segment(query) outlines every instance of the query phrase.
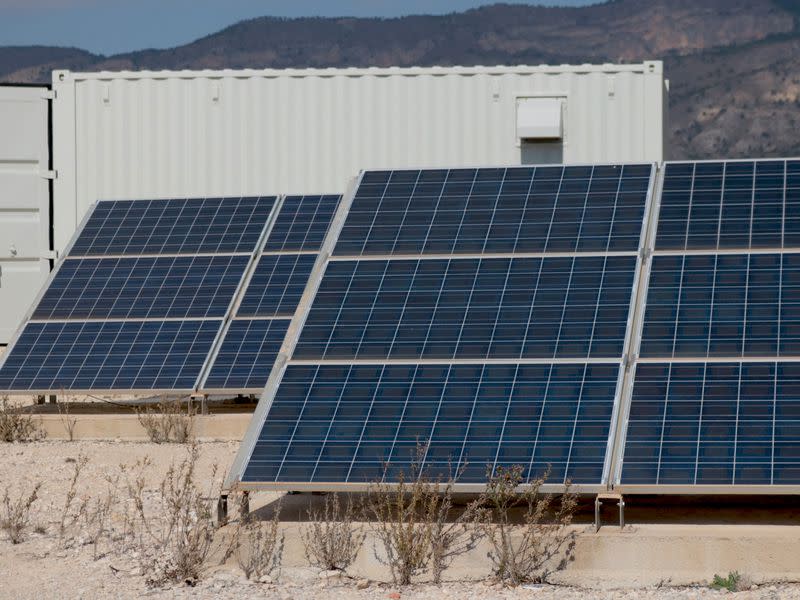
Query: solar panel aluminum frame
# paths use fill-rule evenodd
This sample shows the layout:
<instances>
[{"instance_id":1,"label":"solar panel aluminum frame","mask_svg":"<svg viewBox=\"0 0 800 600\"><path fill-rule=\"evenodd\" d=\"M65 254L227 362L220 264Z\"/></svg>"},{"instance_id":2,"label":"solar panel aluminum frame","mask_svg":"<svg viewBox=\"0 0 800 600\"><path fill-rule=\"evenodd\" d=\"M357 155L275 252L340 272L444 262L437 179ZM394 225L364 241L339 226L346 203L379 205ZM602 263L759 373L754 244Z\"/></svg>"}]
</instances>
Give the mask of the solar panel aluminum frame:
<instances>
[{"instance_id":1,"label":"solar panel aluminum frame","mask_svg":"<svg viewBox=\"0 0 800 600\"><path fill-rule=\"evenodd\" d=\"M332 253L360 183L364 175L363 170L356 178L352 179L334 215L303 294L292 318L272 369L236 455L223 484L224 490L241 490L274 489L268 484L257 484L245 487L241 480L256 444L264 421L269 411L286 367L297 341L323 277L328 260Z\"/></svg>"},{"instance_id":2,"label":"solar panel aluminum frame","mask_svg":"<svg viewBox=\"0 0 800 600\"><path fill-rule=\"evenodd\" d=\"M612 489L616 454L620 437L624 437L627 426L622 427L621 420L627 420L630 403L626 408L625 398L632 369L634 349L638 352L641 329L639 312L643 296L646 296L649 277L644 276L643 272L649 269L651 261L650 243L654 236L653 220L657 222L658 206L660 202L661 176L662 171L657 163L653 163L645 204L645 209L640 237L639 250L636 264L621 364L620 369L620 379L613 407L603 474L603 478L608 490Z\"/></svg>"},{"instance_id":3,"label":"solar panel aluminum frame","mask_svg":"<svg viewBox=\"0 0 800 600\"><path fill-rule=\"evenodd\" d=\"M640 351L652 263L655 256L720 255L743 254L772 254L795 253L799 251L782 248L737 248L682 250L654 250L667 165L674 164L742 163L747 162L757 163L796 160L798 158L765 158L761 159L730 159L687 161L666 161L661 164L658 175L646 250L647 260L641 272L643 292L637 302L638 317L632 341L634 350L630 358L630 368L627 374L613 461L613 469L609 483L609 489L622 494L639 495L649 494L676 495L800 495L800 485L674 484L622 484L621 480L624 463L624 456L636 371L639 364L658 363L733 363L756 362L774 363L785 362L800 362L800 357L779 357L773 356L751 357L706 357L642 358L638 355Z\"/></svg>"},{"instance_id":4,"label":"solar panel aluminum frame","mask_svg":"<svg viewBox=\"0 0 800 600\"><path fill-rule=\"evenodd\" d=\"M32 321L32 316L64 263L68 260L76 260L88 258L99 259L115 257L115 255L70 258L70 252L97 207L104 202L114 202L118 200L98 200L91 205L53 269L37 294L21 323L0 359L0 369L3 367L28 323ZM125 394L174 395L190 396L195 394L208 363L208 357L192 389L101 389L97 388L85 389L68 389L69 393L78 394ZM221 345L221 336L225 323L225 316L205 319L199 318L157 319L153 318L137 319L39 319L35 322L47 322L120 321L138 322L149 321L203 321L220 322L212 348ZM282 201L282 196L277 196L256 249L250 253L250 263L240 278L237 290L225 314L230 314L236 300L243 290L243 283L249 268L253 268L254 260L257 250L263 247L267 234L277 215L276 209ZM57 389L34 389L14 391L9 395L37 395L60 394L66 391L62 388ZM125 257L173 256L171 254L133 254ZM220 255L245 255L249 253L235 252L233 253L221 253ZM210 255L205 253L185 256Z\"/></svg>"},{"instance_id":5,"label":"solar panel aluminum frame","mask_svg":"<svg viewBox=\"0 0 800 600\"><path fill-rule=\"evenodd\" d=\"M316 294L329 261L354 260L350 255L334 255L333 252L355 196L364 175L364 170L351 184L341 203L327 235L308 285L301 300L253 417L222 488L229 491L284 490L305 491L365 491L369 484L355 483L267 482L243 482L242 477L253 452L257 440ZM616 363L620 365L601 480L599 484L574 484L569 488L576 493L593 494L609 491L615 430L621 408L621 402L634 320L634 309L628 311L623 357L619 359L568 359L527 359L520 361L510 361L506 359L470 360L347 360L345 364L423 364L427 362L442 364L483 364L516 362L528 364L561 364ZM658 170L658 163L651 163L651 169L631 295L631 308L639 290L642 261L645 254L645 234L648 230ZM634 252L566 252L563 256L631 256ZM456 483L453 491L465 493L479 493L485 490L485 485ZM544 484L541 489L546 493L563 493L567 487L562 484ZM402 259L404 255L390 255L359 256L358 260ZM530 254L542 258L559 256L563 253L543 253ZM292 364L318 364L318 361L296 360ZM472 255L443 255L442 258L467 258ZM529 255L519 253L512 256L521 258ZM419 258L421 255L411 255L407 258ZM475 255L482 259L491 255ZM326 361L327 365L338 361ZM595 166L591 165L567 165L572 166ZM508 253L500 255L508 257Z\"/></svg>"}]
</instances>

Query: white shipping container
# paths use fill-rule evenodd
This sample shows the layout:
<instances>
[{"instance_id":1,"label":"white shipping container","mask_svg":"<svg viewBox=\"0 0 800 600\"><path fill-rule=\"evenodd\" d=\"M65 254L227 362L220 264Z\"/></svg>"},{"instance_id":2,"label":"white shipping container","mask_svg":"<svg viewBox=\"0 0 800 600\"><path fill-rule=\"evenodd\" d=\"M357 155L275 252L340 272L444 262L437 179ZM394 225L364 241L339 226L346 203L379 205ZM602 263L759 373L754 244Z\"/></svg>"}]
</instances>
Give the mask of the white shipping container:
<instances>
[{"instance_id":1,"label":"white shipping container","mask_svg":"<svg viewBox=\"0 0 800 600\"><path fill-rule=\"evenodd\" d=\"M55 71L53 77L54 250L62 251L90 204L99 199L342 192L360 169L565 162L572 163L664 160L667 88L661 61L633 65L399 68L85 73Z\"/></svg>"}]
</instances>

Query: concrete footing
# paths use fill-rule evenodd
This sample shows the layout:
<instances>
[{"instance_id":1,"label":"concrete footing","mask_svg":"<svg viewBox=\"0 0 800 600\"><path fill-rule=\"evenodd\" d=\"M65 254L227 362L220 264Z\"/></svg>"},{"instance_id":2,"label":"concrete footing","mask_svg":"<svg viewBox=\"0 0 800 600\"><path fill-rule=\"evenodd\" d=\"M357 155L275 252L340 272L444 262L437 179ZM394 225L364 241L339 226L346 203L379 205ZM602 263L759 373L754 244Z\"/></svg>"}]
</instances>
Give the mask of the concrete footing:
<instances>
[{"instance_id":1,"label":"concrete footing","mask_svg":"<svg viewBox=\"0 0 800 600\"><path fill-rule=\"evenodd\" d=\"M119 439L134 441L146 441L148 438L136 415L77 415L37 415L33 419L40 424L48 439L68 439L66 420L74 420L74 440L96 440ZM196 437L202 439L231 440L237 441L241 440L252 417L249 413L238 414L198 415L193 418L193 432Z\"/></svg>"}]
</instances>

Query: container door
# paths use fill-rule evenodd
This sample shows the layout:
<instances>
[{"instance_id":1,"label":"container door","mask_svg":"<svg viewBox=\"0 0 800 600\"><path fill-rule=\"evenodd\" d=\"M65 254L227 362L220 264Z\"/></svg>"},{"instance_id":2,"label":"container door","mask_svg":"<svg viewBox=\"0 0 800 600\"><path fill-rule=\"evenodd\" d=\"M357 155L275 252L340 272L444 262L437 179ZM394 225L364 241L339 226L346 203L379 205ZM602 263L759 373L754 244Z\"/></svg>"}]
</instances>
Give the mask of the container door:
<instances>
[{"instance_id":1,"label":"container door","mask_svg":"<svg viewBox=\"0 0 800 600\"><path fill-rule=\"evenodd\" d=\"M0 344L8 344L50 272L50 187L48 129L48 88L0 86Z\"/></svg>"}]
</instances>

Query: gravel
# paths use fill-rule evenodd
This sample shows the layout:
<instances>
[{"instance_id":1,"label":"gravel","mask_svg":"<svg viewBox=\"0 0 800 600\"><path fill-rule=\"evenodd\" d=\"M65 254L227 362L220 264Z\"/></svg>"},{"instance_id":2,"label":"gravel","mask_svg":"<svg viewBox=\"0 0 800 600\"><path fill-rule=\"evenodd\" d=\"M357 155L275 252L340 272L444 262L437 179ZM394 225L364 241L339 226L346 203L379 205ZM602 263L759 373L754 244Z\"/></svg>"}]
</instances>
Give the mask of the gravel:
<instances>
[{"instance_id":1,"label":"gravel","mask_svg":"<svg viewBox=\"0 0 800 600\"><path fill-rule=\"evenodd\" d=\"M30 532L27 541L14 546L0 533L0 597L26 599L152 598L157 599L204 598L245 600L252 598L267 598L279 600L362 599L431 599L509 599L526 598L548 600L640 598L675 599L731 597L745 599L800 598L800 585L788 584L754 586L751 590L733 594L704 587L674 588L668 587L611 590L541 585L506 588L487 582L446 583L439 586L418 585L401 588L368 580L334 576L321 577L309 569L285 568L259 582L247 581L240 569L228 565L209 570L200 581L160 588L149 588L140 572L135 553L109 553L96 560L91 546L74 543L65 548L58 540L57 531L65 494L74 466L69 460L85 454L89 461L79 487L79 496L87 497L104 489L107 475L119 472L119 465L130 465L148 456L152 462L147 485L153 490L171 463L182 459L187 449L182 446L124 442L44 442L2 445L3 459L0 463L0 495L7 489L12 497L42 481L41 499L33 506L32 523L44 527L45 533ZM211 478L213 464L220 466L215 478L218 484L237 451L238 443L211 442L202 444L197 476L205 483Z\"/></svg>"}]
</instances>

